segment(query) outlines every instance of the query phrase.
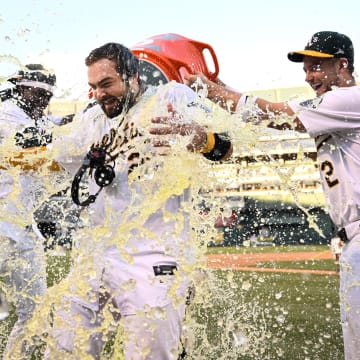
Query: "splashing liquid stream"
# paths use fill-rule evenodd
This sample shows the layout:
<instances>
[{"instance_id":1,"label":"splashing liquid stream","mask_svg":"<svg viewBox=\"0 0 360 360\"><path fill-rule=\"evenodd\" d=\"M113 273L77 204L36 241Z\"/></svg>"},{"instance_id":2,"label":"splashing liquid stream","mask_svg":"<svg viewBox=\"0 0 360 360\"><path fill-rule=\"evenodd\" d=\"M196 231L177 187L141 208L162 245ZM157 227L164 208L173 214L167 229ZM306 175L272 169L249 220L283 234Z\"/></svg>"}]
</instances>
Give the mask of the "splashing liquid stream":
<instances>
[{"instance_id":1,"label":"splashing liquid stream","mask_svg":"<svg viewBox=\"0 0 360 360\"><path fill-rule=\"evenodd\" d=\"M137 167L129 178L129 182L139 182L142 192L146 196L145 201L139 204L135 193L131 204L121 217L127 221L120 221L114 226L113 219L105 219L104 226L89 230L82 229L79 233L74 235L74 242L78 245L67 255L72 257L71 279L66 278L48 289L43 299L37 299L38 306L32 319L27 323L22 340L32 341L34 334L47 341L46 334L51 324L52 309L62 307L61 298L70 292L87 293L91 290L86 279L96 277L93 269L96 269L96 254L107 244L113 244L113 233L123 234L117 237L117 245L126 261L133 261L132 256L124 249L132 230L139 228L139 221L146 218L160 207L172 195L179 195L191 185L192 202L183 210L191 213L191 227L193 231L191 243L179 249L180 262L184 263L183 269L196 285L196 294L187 311L187 318L183 325L185 342L190 359L236 359L241 353L253 359L266 359L264 349L274 340L267 325L269 315L264 304L260 304L255 297L251 303L232 298L234 289L240 294L250 291L254 283L262 283L256 276L237 285L239 281L233 279L234 273L225 271L220 273L206 268L206 252L208 240L215 235L214 221L224 204L213 189L223 187L232 182L236 182L236 178L219 178L216 174L217 165L209 162L200 155L186 152L187 138L174 137L172 141L171 151L159 161L158 157L153 157L142 166ZM212 109L216 122L204 123L204 119L193 119L202 122L213 132L228 131L236 153L248 153L267 154L267 149L261 149L262 143L257 140L268 133L266 127L242 121L239 114L231 115L209 102L208 106ZM40 179L43 184L42 193L36 198L39 205L52 194L63 189L70 179L62 172L52 172L48 166L52 155L46 151L27 153L20 162L24 164L43 163L37 170L27 170ZM9 203L14 203L19 209L23 209L23 205L19 200L21 187L18 182L22 165L11 166L8 159L16 159L19 155L19 149L12 144L12 139L8 139L3 142L0 153L1 164L10 164L5 167L15 182L9 195L1 204L2 209L8 208ZM282 164L273 159L269 162L262 162L261 165L278 175L283 188L287 189L298 205L296 184L290 179L294 169L301 161L282 171ZM112 358L121 359L121 345L126 333L117 328L113 318L114 309L110 307L104 310L104 320L99 331L106 333L112 330L114 342ZM20 227L24 227L32 223L32 213L24 209L16 214L8 214L6 210L1 211L3 220L14 223ZM73 358L89 359L84 342L87 336L86 330L78 329L75 341L77 345ZM147 112L145 108L140 125L146 134L151 118L157 114ZM277 317L279 326L286 325L286 310L278 308L273 316ZM178 297L176 290L181 280L180 275L170 292L174 302L179 304L184 300ZM204 200L211 203L211 212L204 217L198 206ZM165 213L167 221L181 222L180 214ZM20 340L11 356L11 360L20 359ZM137 285L129 280L119 291L129 291ZM239 164L233 165L241 176L246 176L246 170ZM165 315L153 308L151 316L160 317ZM251 114L255 113L254 105L249 104L246 111ZM208 329L207 320L214 325L217 330ZM200 90L198 95L204 99L206 90ZM217 331L222 335L214 339L212 332ZM307 214L312 226L316 226L310 215L302 208ZM195 255L189 255L189 247L195 249ZM15 268L22 265L15 261L11 264ZM6 323L0 322L1 332ZM141 234L154 238L155 234ZM280 300L281 294L279 293L274 301ZM76 143L73 149L67 149L76 153ZM49 341L50 348L56 345ZM280 359L283 350L279 348ZM51 251L45 255L51 257ZM92 238L91 243L86 240Z\"/></svg>"}]
</instances>

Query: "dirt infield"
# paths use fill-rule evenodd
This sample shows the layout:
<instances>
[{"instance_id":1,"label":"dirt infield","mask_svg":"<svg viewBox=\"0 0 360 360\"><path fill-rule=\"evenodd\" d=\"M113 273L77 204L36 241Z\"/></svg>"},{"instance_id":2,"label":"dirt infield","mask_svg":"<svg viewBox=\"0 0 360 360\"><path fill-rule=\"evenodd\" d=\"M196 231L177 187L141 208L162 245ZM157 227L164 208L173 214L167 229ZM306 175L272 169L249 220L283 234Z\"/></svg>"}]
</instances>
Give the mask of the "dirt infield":
<instances>
[{"instance_id":1,"label":"dirt infield","mask_svg":"<svg viewBox=\"0 0 360 360\"><path fill-rule=\"evenodd\" d=\"M328 259L332 259L332 255L330 251L325 251L321 252L294 252L272 253L237 254L210 254L207 258L207 266L214 269L223 269L247 271L270 272L304 273L324 275L338 275L338 272L334 271L303 269L265 268L258 265L264 262L298 261L307 261Z\"/></svg>"}]
</instances>

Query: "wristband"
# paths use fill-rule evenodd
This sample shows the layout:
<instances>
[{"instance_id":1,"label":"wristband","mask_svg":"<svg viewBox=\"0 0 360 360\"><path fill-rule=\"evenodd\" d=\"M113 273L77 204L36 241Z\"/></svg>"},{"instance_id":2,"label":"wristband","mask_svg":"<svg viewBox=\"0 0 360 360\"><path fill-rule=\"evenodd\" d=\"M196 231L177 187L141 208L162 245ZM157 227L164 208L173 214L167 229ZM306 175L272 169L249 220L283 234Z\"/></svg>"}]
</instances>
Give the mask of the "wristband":
<instances>
[{"instance_id":1,"label":"wristband","mask_svg":"<svg viewBox=\"0 0 360 360\"><path fill-rule=\"evenodd\" d=\"M245 93L243 94L242 94L237 104L237 108L239 106L245 105L246 104L249 97L249 95Z\"/></svg>"},{"instance_id":2,"label":"wristband","mask_svg":"<svg viewBox=\"0 0 360 360\"><path fill-rule=\"evenodd\" d=\"M223 135L219 135L215 133L214 134L213 133L215 140L215 144L214 148L209 152L203 154L206 159L213 161L218 161L222 159L228 152L231 147L231 142L227 137Z\"/></svg>"},{"instance_id":3,"label":"wristband","mask_svg":"<svg viewBox=\"0 0 360 360\"><path fill-rule=\"evenodd\" d=\"M239 112L241 107L245 105L250 100L253 102L251 103L255 103L255 102L258 97L253 95L250 95L245 93L243 94L242 94L236 106L235 111L235 112Z\"/></svg>"},{"instance_id":4,"label":"wristband","mask_svg":"<svg viewBox=\"0 0 360 360\"><path fill-rule=\"evenodd\" d=\"M206 133L207 137L206 142L203 148L200 152L203 153L208 153L210 152L214 149L215 145L215 135L212 133Z\"/></svg>"}]
</instances>

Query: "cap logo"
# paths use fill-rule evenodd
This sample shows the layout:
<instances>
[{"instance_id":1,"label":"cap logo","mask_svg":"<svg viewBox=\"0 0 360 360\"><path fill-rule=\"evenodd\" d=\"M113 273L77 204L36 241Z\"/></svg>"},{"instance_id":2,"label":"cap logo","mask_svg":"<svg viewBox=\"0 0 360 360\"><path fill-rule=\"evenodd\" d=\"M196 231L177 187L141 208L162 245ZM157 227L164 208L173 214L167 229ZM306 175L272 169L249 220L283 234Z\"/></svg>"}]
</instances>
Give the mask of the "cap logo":
<instances>
[{"instance_id":1,"label":"cap logo","mask_svg":"<svg viewBox=\"0 0 360 360\"><path fill-rule=\"evenodd\" d=\"M322 31L314 34L308 42L304 49L305 50L294 51L289 53L288 56L289 60L296 62L302 62L305 55L306 56L321 58L340 58L342 57L347 58L349 63L353 65L354 59L354 50L353 45L350 39L345 35L336 32L330 31Z\"/></svg>"}]
</instances>

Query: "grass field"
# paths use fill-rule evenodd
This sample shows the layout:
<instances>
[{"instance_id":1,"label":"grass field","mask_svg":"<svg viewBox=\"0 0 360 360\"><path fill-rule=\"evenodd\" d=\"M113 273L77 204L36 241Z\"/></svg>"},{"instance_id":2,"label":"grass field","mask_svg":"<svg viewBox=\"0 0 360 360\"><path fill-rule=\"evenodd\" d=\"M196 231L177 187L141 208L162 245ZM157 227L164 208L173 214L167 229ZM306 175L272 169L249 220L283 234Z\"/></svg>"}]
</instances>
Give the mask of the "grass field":
<instances>
[{"instance_id":1,"label":"grass field","mask_svg":"<svg viewBox=\"0 0 360 360\"><path fill-rule=\"evenodd\" d=\"M207 247L207 254L229 254L238 253L242 254L261 253L276 253L297 252L301 252L305 251L312 252L320 252L329 250L329 245L302 245L296 246L290 245L288 246L264 246L248 247L244 246L230 247L216 246L218 247Z\"/></svg>"},{"instance_id":2,"label":"grass field","mask_svg":"<svg viewBox=\"0 0 360 360\"><path fill-rule=\"evenodd\" d=\"M212 290L211 302L206 301L196 304L194 311L199 322L205 325L203 331L206 335L206 346L197 346L192 359L284 359L290 360L301 359L313 360L317 359L330 360L343 360L341 332L339 321L338 296L338 277L333 276L223 271L217 270L213 273L217 287Z\"/></svg>"},{"instance_id":3,"label":"grass field","mask_svg":"<svg viewBox=\"0 0 360 360\"><path fill-rule=\"evenodd\" d=\"M196 298L191 308L192 314L203 327L194 335L196 339L191 359L219 359L260 360L264 359L309 360L344 360L338 298L339 279L337 275L316 275L308 273L277 273L275 269L291 269L336 271L337 266L333 260L265 262L257 264L253 271L210 270L209 294L202 294ZM242 254L313 251L319 253L329 251L329 246L298 246L251 248L240 247L236 248L216 247L207 249L209 254ZM274 268L274 272L257 272L256 268Z\"/></svg>"},{"instance_id":4,"label":"grass field","mask_svg":"<svg viewBox=\"0 0 360 360\"><path fill-rule=\"evenodd\" d=\"M245 271L214 270L208 269L206 280L201 283L200 289L189 309L186 327L189 340L187 360L218 360L222 359L257 360L276 359L295 360L343 360L343 352L338 299L339 279L337 275L315 275L307 273L296 274L288 273ZM316 269L336 270L336 264L330 260L318 260L309 262L290 261L278 263L260 263L260 267ZM304 251L304 246L296 247L278 247L251 248L209 248L208 253L236 253ZM306 246L306 251L327 251L327 246ZM52 272L50 281L58 281L59 277L56 272ZM53 269L62 266L59 262ZM54 264L53 258L50 264Z\"/></svg>"}]
</instances>

